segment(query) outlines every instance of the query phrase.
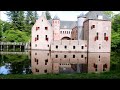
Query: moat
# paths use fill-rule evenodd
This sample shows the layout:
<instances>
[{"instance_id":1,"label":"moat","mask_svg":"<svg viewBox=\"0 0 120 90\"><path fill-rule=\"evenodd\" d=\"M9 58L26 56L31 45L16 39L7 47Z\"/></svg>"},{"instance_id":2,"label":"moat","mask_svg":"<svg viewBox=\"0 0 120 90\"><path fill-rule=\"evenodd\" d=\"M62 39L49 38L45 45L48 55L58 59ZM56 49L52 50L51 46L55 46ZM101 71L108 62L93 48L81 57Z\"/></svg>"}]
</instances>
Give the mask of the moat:
<instances>
[{"instance_id":1,"label":"moat","mask_svg":"<svg viewBox=\"0 0 120 90\"><path fill-rule=\"evenodd\" d=\"M78 53L56 52L43 51L35 50L30 50L32 51L18 52L0 52L0 74L46 74L50 73L54 74L63 73L91 73L89 72L97 73L109 71L116 71L120 70L120 64L119 66L120 59L120 55L117 53L111 52L113 53Z\"/></svg>"}]
</instances>

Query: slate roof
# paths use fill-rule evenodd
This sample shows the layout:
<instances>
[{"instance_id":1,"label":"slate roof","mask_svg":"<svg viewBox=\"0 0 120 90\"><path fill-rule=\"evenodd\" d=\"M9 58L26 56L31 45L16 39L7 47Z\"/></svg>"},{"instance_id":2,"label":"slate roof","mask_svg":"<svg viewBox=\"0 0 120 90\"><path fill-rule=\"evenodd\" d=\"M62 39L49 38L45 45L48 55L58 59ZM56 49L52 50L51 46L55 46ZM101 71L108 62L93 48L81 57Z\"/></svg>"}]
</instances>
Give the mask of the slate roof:
<instances>
[{"instance_id":1,"label":"slate roof","mask_svg":"<svg viewBox=\"0 0 120 90\"><path fill-rule=\"evenodd\" d=\"M103 20L110 20L110 18L106 15L102 12L104 11L89 11L89 12L85 14L86 18L91 19L98 19L98 15L104 16L103 17L102 21Z\"/></svg>"},{"instance_id":2,"label":"slate roof","mask_svg":"<svg viewBox=\"0 0 120 90\"><path fill-rule=\"evenodd\" d=\"M104 11L89 11L89 12L85 14L81 13L83 14L79 14L81 15L77 17L85 17L89 19L98 19L98 15L104 16L103 17L102 21L103 20L110 20L110 18L106 15L102 12ZM77 26L77 21L61 21L58 16L56 14L53 19L54 21L54 19L58 20L59 19L60 21L60 29L71 29L76 26ZM51 25L52 23L52 19L50 20L48 20Z\"/></svg>"},{"instance_id":3,"label":"slate roof","mask_svg":"<svg viewBox=\"0 0 120 90\"><path fill-rule=\"evenodd\" d=\"M60 21L60 29L71 29L76 26L77 26L77 21ZM52 24L52 20L48 20L50 24Z\"/></svg>"},{"instance_id":4,"label":"slate roof","mask_svg":"<svg viewBox=\"0 0 120 90\"><path fill-rule=\"evenodd\" d=\"M56 14L53 19L54 20L55 19L56 20L60 20L60 19Z\"/></svg>"}]
</instances>

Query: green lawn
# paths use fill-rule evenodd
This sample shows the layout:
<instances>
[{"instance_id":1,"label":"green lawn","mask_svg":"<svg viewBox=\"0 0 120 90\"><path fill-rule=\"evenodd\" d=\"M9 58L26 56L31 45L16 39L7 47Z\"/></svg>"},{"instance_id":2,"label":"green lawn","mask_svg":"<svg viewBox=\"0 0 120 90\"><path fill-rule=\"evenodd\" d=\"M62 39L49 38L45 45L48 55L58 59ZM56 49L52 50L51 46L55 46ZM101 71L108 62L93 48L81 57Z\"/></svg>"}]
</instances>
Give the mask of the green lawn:
<instances>
[{"instance_id":1,"label":"green lawn","mask_svg":"<svg viewBox=\"0 0 120 90\"><path fill-rule=\"evenodd\" d=\"M97 73L87 73L89 74L85 73L83 73L79 74L81 73L77 74L45 74L33 75L31 74L23 75L16 74L12 75L14 74L10 75L0 75L0 79L120 79L120 72L116 71L118 72L114 71L113 73L113 71L111 72Z\"/></svg>"}]
</instances>

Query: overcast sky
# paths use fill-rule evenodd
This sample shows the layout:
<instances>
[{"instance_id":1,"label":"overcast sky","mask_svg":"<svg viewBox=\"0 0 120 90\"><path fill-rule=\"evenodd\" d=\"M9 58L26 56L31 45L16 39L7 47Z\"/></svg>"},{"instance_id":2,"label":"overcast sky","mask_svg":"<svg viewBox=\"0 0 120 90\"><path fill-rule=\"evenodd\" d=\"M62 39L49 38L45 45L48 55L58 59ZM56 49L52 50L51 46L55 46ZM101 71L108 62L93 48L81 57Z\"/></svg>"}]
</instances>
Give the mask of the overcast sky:
<instances>
[{"instance_id":1,"label":"overcast sky","mask_svg":"<svg viewBox=\"0 0 120 90\"><path fill-rule=\"evenodd\" d=\"M81 14L82 13L86 13L89 11L49 11L51 15L52 19L56 14L60 19L61 20L72 21L76 21L77 20L77 16ZM2 20L7 21L8 19L6 15L5 16L5 11L1 11L1 15L0 15ZM44 11L37 11L38 15L41 16L42 12L46 12ZM120 11L112 11L116 14L120 12Z\"/></svg>"}]
</instances>

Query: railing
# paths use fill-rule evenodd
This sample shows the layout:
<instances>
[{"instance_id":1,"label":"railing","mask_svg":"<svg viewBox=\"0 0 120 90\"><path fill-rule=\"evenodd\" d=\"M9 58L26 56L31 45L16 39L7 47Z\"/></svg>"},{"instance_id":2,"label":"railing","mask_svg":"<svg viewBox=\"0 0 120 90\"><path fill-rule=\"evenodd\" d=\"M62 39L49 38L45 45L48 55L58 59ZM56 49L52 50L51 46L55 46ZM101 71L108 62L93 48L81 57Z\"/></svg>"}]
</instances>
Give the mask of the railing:
<instances>
[{"instance_id":1,"label":"railing","mask_svg":"<svg viewBox=\"0 0 120 90\"><path fill-rule=\"evenodd\" d=\"M0 52L0 54L30 54L27 52Z\"/></svg>"},{"instance_id":2,"label":"railing","mask_svg":"<svg viewBox=\"0 0 120 90\"><path fill-rule=\"evenodd\" d=\"M0 45L26 45L27 43L20 42L16 43L18 42L0 42Z\"/></svg>"}]
</instances>

